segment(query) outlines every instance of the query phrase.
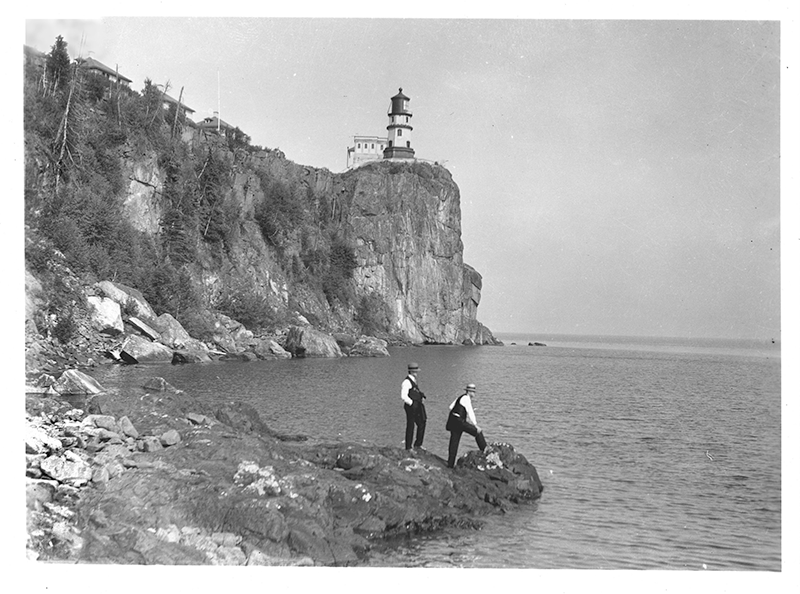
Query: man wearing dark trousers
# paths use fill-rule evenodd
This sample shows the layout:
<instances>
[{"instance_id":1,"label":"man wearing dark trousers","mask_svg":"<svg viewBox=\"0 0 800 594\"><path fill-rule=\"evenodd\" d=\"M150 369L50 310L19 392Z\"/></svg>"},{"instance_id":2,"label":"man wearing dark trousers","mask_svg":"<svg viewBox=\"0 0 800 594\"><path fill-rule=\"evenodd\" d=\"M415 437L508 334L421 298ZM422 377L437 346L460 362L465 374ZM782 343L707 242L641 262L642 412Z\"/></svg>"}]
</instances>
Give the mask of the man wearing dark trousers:
<instances>
[{"instance_id":1,"label":"man wearing dark trousers","mask_svg":"<svg viewBox=\"0 0 800 594\"><path fill-rule=\"evenodd\" d=\"M478 447L482 452L486 447L486 442L482 430L477 424L471 400L476 394L476 386L471 383L466 385L466 392L460 396L451 404L446 429L451 433L449 442L448 467L454 468L462 433L465 432L475 437Z\"/></svg>"},{"instance_id":2,"label":"man wearing dark trousers","mask_svg":"<svg viewBox=\"0 0 800 594\"><path fill-rule=\"evenodd\" d=\"M408 364L408 374L401 384L401 399L403 400L406 418L405 446L406 450L410 450L412 446L416 449L421 449L424 437L427 418L425 407L423 401L425 395L419 389L417 383L417 375L419 372L419 365L413 362ZM416 439L414 442L414 430L415 424L417 429Z\"/></svg>"}]
</instances>

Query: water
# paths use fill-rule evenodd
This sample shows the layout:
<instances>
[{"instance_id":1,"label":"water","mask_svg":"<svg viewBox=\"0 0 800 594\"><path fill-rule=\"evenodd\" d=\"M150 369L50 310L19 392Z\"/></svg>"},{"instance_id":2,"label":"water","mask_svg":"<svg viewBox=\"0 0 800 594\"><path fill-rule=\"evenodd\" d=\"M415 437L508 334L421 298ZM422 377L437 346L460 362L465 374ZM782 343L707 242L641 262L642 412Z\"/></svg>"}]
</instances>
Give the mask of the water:
<instances>
[{"instance_id":1,"label":"water","mask_svg":"<svg viewBox=\"0 0 800 594\"><path fill-rule=\"evenodd\" d=\"M255 406L267 424L280 431L310 434L314 440L342 440L402 446L405 419L398 391L409 360L420 362L419 384L428 397L426 449L446 458L448 434L444 430L447 407L468 381L479 386L473 407L489 441L509 442L536 466L546 489L541 500L516 512L491 518L481 531L459 531L412 539L373 558L377 566L434 566L585 569L781 570L781 486L780 345L752 342L508 335L504 347L414 347L390 349L391 358L316 359L178 366L104 368L96 374L101 383L139 385L142 378L157 375L204 401L242 400ZM469 436L463 437L460 452L476 447ZM527 347L529 340L545 341L548 347Z\"/></svg>"}]
</instances>

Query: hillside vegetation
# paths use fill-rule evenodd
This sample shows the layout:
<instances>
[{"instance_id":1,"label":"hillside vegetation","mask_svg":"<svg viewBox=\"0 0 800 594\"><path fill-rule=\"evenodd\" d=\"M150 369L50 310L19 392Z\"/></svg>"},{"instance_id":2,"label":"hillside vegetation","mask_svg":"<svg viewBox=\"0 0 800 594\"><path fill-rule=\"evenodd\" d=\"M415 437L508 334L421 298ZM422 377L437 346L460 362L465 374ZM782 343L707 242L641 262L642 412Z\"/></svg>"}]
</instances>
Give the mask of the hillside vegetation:
<instances>
[{"instance_id":1,"label":"hillside vegetation","mask_svg":"<svg viewBox=\"0 0 800 594\"><path fill-rule=\"evenodd\" d=\"M294 324L311 325L327 333L367 334L396 342L494 343L491 333L475 320L481 285L481 276L462 261L459 191L446 168L426 163L381 161L339 174L290 162L280 151L254 146L242 130L203 131L164 97L169 90L147 80L139 93L71 61L66 44L59 36L47 55L26 51L24 89L25 165L25 258L28 283L41 284L37 306L25 317L28 332L65 345L81 336L81 320L86 318L86 296L96 282L109 280L138 290L157 314L170 313L194 337L205 341L213 332L217 313L230 317L257 334L278 336Z\"/></svg>"},{"instance_id":2,"label":"hillside vegetation","mask_svg":"<svg viewBox=\"0 0 800 594\"><path fill-rule=\"evenodd\" d=\"M148 80L140 93L70 63L65 43L59 38L44 61L27 60L25 71L25 210L27 267L45 283L51 298L39 321L63 341L71 339L71 317L81 305L80 296L61 274L53 274L54 254L85 285L105 278L139 289L158 313L169 312L189 328L207 308L217 309L251 327L274 328L286 322L286 314L253 282L224 287L211 296L197 285L198 269L230 252L238 242L243 217L236 203L225 199L248 156L261 151L239 130L220 136L210 135L201 142L186 142L184 133L194 125L173 107L163 108L162 90ZM287 281L324 296L328 306L359 311L348 283L355 264L353 251L330 216L328 201L301 195L262 169L254 173L263 196L251 215ZM125 162L152 154L165 177L157 199L162 213L159 232L154 234L139 230L125 213L124 203L130 180L126 175ZM361 325L374 326L376 321L361 309ZM319 308L301 314L318 319ZM329 321L316 319L324 327Z\"/></svg>"}]
</instances>

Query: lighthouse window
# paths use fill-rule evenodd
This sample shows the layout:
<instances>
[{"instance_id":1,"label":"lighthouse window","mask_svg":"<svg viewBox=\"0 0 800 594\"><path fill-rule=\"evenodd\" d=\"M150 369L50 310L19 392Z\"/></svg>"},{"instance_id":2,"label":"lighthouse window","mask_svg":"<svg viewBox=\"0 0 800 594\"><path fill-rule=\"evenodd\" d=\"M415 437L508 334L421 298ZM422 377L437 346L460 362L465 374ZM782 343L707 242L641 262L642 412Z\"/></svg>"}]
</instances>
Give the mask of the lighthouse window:
<instances>
[{"instance_id":1,"label":"lighthouse window","mask_svg":"<svg viewBox=\"0 0 800 594\"><path fill-rule=\"evenodd\" d=\"M375 148L375 144L373 142L371 145L371 149L374 149Z\"/></svg>"},{"instance_id":2,"label":"lighthouse window","mask_svg":"<svg viewBox=\"0 0 800 594\"><path fill-rule=\"evenodd\" d=\"M361 143L358 143L357 146L358 149L361 149Z\"/></svg>"},{"instance_id":3,"label":"lighthouse window","mask_svg":"<svg viewBox=\"0 0 800 594\"><path fill-rule=\"evenodd\" d=\"M398 129L398 136L402 136L402 129Z\"/></svg>"}]
</instances>

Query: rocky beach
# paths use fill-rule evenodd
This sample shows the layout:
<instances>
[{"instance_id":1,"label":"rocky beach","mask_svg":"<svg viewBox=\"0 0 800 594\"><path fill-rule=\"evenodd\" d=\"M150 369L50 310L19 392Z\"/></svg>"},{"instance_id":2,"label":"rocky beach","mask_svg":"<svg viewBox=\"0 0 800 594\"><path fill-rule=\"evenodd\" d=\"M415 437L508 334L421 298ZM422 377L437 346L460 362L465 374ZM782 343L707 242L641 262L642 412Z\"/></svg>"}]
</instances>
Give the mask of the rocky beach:
<instances>
[{"instance_id":1,"label":"rocky beach","mask_svg":"<svg viewBox=\"0 0 800 594\"><path fill-rule=\"evenodd\" d=\"M365 564L373 547L390 546L394 539L451 527L480 528L482 516L513 511L515 507L539 498L543 488L535 468L509 444L490 444L485 452L471 451L459 459L456 469L447 469L445 460L429 452L351 443L310 444L304 435L287 435L265 425L250 406L230 401L214 409L199 406L192 397L155 376L136 394L104 389L81 371L67 370L46 389L51 376L43 376L39 386L30 386L26 401L26 486L29 559L75 563L348 566ZM66 396L59 391L86 394Z\"/></svg>"}]
</instances>

